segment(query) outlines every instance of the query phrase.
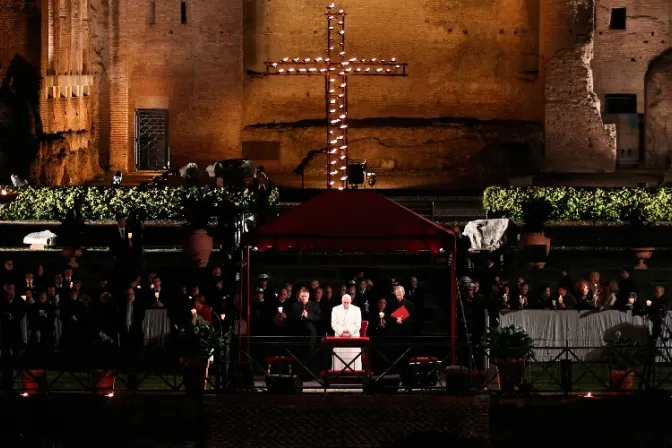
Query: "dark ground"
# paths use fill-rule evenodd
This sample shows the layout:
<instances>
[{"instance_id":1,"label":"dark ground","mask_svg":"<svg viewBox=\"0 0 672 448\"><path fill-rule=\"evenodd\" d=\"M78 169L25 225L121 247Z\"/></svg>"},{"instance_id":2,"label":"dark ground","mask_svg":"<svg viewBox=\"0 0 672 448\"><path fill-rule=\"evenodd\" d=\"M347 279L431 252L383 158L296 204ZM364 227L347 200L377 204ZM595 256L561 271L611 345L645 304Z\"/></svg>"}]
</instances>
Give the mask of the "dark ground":
<instances>
[{"instance_id":1,"label":"dark ground","mask_svg":"<svg viewBox=\"0 0 672 448\"><path fill-rule=\"evenodd\" d=\"M397 396L393 398L366 396L277 396L258 394L252 396L222 396L204 400L202 405L183 397L141 397L109 400L85 396L1 399L3 446L37 448L122 447L196 448L243 447L403 447L445 446L458 447L496 447L523 446L593 448L597 446L662 448L672 446L672 431L669 424L670 395L579 398L539 397L527 400L493 398L490 406L487 399Z\"/></svg>"}]
</instances>

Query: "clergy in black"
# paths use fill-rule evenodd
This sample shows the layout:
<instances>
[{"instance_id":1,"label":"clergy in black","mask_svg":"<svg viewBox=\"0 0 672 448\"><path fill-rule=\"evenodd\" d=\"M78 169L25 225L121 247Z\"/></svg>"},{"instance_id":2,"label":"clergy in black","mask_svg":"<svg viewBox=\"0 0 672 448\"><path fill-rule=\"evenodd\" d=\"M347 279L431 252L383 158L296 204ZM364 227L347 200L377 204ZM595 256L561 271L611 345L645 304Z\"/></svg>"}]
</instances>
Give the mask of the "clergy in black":
<instances>
[{"instance_id":1,"label":"clergy in black","mask_svg":"<svg viewBox=\"0 0 672 448\"><path fill-rule=\"evenodd\" d=\"M390 330L390 334L394 336L411 336L413 333L413 328L416 312L413 302L405 298L405 290L402 286L398 285L394 287L394 294L395 300L390 300L388 303L388 315L392 315L396 311L402 307L405 307L409 315L406 319L392 319Z\"/></svg>"}]
</instances>

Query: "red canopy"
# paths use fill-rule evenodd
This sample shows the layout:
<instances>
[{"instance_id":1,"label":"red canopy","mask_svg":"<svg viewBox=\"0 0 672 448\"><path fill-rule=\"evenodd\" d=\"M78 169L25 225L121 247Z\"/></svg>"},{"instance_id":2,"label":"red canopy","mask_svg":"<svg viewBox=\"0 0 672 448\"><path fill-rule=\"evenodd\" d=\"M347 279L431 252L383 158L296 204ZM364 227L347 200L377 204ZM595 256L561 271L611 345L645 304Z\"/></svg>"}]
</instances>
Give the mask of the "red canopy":
<instances>
[{"instance_id":1,"label":"red canopy","mask_svg":"<svg viewBox=\"0 0 672 448\"><path fill-rule=\"evenodd\" d=\"M426 250L437 253L444 249L450 253L454 250L455 240L452 232L374 191L330 191L322 193L246 235L242 244L256 247L260 250L276 249L285 250L366 251L364 252L403 250L413 251Z\"/></svg>"}]
</instances>

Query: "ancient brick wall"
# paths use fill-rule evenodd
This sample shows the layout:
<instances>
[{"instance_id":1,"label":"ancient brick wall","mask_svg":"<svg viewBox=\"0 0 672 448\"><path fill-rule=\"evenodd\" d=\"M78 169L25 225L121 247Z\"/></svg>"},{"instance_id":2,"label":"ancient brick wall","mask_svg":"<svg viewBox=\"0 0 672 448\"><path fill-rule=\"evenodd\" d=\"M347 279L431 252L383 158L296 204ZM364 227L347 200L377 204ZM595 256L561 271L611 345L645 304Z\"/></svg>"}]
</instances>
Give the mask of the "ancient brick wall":
<instances>
[{"instance_id":1,"label":"ancient brick wall","mask_svg":"<svg viewBox=\"0 0 672 448\"><path fill-rule=\"evenodd\" d=\"M596 0L595 19L595 40L593 68L595 92L602 101L602 108L604 113L604 94L633 94L637 96L637 114L647 114L644 118L647 129L651 120L656 121L655 117L648 116L647 97L651 95L645 83L651 62L671 47L672 19L672 3L668 0L628 1L614 0ZM660 154L661 147L647 137L644 141L644 158L645 166L649 168L665 168L664 154ZM612 29L611 18L613 8L625 8L625 29ZM619 141L619 149L624 146Z\"/></svg>"},{"instance_id":2,"label":"ancient brick wall","mask_svg":"<svg viewBox=\"0 0 672 448\"><path fill-rule=\"evenodd\" d=\"M672 157L672 50L669 50L651 64L647 77L646 88L646 123L645 128L646 162L647 166L666 166Z\"/></svg>"},{"instance_id":3,"label":"ancient brick wall","mask_svg":"<svg viewBox=\"0 0 672 448\"><path fill-rule=\"evenodd\" d=\"M541 23L541 50L544 67L545 95L545 166L548 171L569 172L605 172L614 171L616 167L616 135L614 125L605 125L602 120L599 98L594 90L593 68L594 0L553 0L542 3Z\"/></svg>"},{"instance_id":4,"label":"ancient brick wall","mask_svg":"<svg viewBox=\"0 0 672 448\"><path fill-rule=\"evenodd\" d=\"M4 72L13 56L17 54L22 56L37 67L40 62L40 13L39 2L27 0L5 0L0 3L0 73Z\"/></svg>"},{"instance_id":5,"label":"ancient brick wall","mask_svg":"<svg viewBox=\"0 0 672 448\"><path fill-rule=\"evenodd\" d=\"M346 20L347 54L353 57L395 58L409 63L409 78L351 77L349 83L349 120L392 117L406 118L393 125L374 128L364 126L351 132L350 158L365 158L376 166L392 169L407 168L459 173L465 162L482 152L498 152L484 142L507 141L512 133L525 133L526 121L542 121L544 108L539 98L544 94L538 71L538 2L507 0L492 2L479 1L454 3L413 1L391 2L376 0L363 3L350 0L337 3L349 13ZM276 141L281 147L275 159L260 161L281 171L292 171L309 150L323 148L325 138L321 120L324 116L324 84L321 78L277 76L264 78L253 74L263 71L263 61L290 57L317 57L325 54L326 23L323 5L314 1L276 2L249 0L246 4L246 65L245 106L243 140ZM470 120L511 120L510 128L482 123L491 132L477 136ZM451 127L433 126L432 118L451 118ZM318 158L308 166L310 170L321 170L324 162ZM504 149L497 157L506 157Z\"/></svg>"},{"instance_id":6,"label":"ancient brick wall","mask_svg":"<svg viewBox=\"0 0 672 448\"><path fill-rule=\"evenodd\" d=\"M31 176L36 182L51 185L79 184L101 174L99 163L95 129L97 102L96 80L91 70L91 40L89 0L42 0L42 15L40 31L42 38L40 65L42 80L40 94L40 112L43 136L38 155L31 168Z\"/></svg>"},{"instance_id":7,"label":"ancient brick wall","mask_svg":"<svg viewBox=\"0 0 672 448\"><path fill-rule=\"evenodd\" d=\"M186 23L182 23L181 2L119 0L121 12L118 25L110 26L111 35L118 40L111 45L119 54L112 57L114 69L110 76L110 112L112 123L119 123L120 132L110 136L111 167L135 170L134 127L136 109L169 109L169 140L172 166L181 166L191 161L204 165L218 160L240 156L240 135L242 111L242 49L243 1L227 0L186 0ZM154 3L154 23L150 23L150 7ZM122 122L127 125L121 133Z\"/></svg>"}]
</instances>

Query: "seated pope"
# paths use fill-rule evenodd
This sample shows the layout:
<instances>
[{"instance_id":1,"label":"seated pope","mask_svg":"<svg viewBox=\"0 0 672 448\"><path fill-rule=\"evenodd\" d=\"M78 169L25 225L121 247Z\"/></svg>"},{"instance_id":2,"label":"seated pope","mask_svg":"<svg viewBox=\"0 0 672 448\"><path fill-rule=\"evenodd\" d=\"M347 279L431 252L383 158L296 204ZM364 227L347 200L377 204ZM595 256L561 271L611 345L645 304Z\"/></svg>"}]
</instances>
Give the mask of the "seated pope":
<instances>
[{"instance_id":1,"label":"seated pope","mask_svg":"<svg viewBox=\"0 0 672 448\"><path fill-rule=\"evenodd\" d=\"M336 337L343 338L359 338L362 320L360 308L352 304L352 299L350 295L346 294L341 299L342 304L333 308L331 319L331 326ZM341 347L335 346L333 350L332 363L332 369L335 370L355 371L362 370L361 351L361 347Z\"/></svg>"}]
</instances>

